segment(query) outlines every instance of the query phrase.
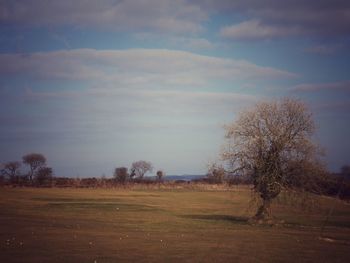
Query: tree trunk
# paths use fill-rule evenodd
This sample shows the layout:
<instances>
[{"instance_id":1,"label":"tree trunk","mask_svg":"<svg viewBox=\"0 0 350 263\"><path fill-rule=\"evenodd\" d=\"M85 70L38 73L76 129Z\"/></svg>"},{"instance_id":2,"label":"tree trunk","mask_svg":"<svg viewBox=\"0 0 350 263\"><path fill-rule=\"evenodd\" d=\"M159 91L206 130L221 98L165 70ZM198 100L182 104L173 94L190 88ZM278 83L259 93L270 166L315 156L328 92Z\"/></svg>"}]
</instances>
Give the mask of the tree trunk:
<instances>
[{"instance_id":1,"label":"tree trunk","mask_svg":"<svg viewBox=\"0 0 350 263\"><path fill-rule=\"evenodd\" d=\"M29 175L29 181L32 186L33 183L33 179L34 171L32 167L29 169L31 169Z\"/></svg>"},{"instance_id":2,"label":"tree trunk","mask_svg":"<svg viewBox=\"0 0 350 263\"><path fill-rule=\"evenodd\" d=\"M254 215L254 219L259 220L265 220L269 219L271 215L270 214L270 210L271 200L269 199L263 199L263 203L262 204L259 208L255 216Z\"/></svg>"}]
</instances>

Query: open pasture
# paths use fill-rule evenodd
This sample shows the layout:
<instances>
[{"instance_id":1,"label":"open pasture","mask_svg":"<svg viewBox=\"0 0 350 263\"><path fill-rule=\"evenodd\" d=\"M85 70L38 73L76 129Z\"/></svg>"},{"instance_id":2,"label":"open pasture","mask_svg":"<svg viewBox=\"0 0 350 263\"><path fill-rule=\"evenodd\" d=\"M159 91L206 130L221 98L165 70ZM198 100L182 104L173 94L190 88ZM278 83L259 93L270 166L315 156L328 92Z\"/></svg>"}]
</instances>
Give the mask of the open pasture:
<instances>
[{"instance_id":1,"label":"open pasture","mask_svg":"<svg viewBox=\"0 0 350 263\"><path fill-rule=\"evenodd\" d=\"M245 187L237 187L227 191L181 190L79 189L54 189L4 188L0 189L0 262L145 262L350 262L350 203L326 197L320 198L319 207L309 211L279 203L273 205L273 214L285 223L273 226L259 225L250 225L246 220L255 213L255 208L249 209L250 191ZM326 219L331 208L335 208L330 217Z\"/></svg>"}]
</instances>

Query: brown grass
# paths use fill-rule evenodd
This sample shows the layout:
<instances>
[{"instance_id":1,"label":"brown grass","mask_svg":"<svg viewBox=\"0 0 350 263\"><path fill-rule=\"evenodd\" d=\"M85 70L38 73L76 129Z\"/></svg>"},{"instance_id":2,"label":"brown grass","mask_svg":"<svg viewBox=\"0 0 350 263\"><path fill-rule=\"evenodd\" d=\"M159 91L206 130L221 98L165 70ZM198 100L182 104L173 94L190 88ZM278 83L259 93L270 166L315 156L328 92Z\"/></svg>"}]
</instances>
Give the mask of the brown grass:
<instances>
[{"instance_id":1,"label":"brown grass","mask_svg":"<svg viewBox=\"0 0 350 263\"><path fill-rule=\"evenodd\" d=\"M235 187L230 190L218 188L202 189L167 189L160 187L160 189L55 189L6 188L0 189L0 262L348 262L350 258L350 207L347 203L330 198L319 198L319 205L317 209L304 211L299 207L292 207L280 202L273 205L273 214L285 222L276 226L252 226L246 221L254 213L254 209L249 209L250 191L245 187ZM321 234L328 211L333 206L334 210Z\"/></svg>"}]
</instances>

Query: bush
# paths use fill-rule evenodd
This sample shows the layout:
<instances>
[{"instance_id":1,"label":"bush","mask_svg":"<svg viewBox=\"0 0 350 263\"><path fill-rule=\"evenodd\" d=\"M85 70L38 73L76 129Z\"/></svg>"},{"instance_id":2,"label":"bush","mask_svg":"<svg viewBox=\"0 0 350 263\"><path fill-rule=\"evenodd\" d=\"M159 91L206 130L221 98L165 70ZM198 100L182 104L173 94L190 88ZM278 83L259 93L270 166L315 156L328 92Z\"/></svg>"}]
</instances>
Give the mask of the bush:
<instances>
[{"instance_id":1,"label":"bush","mask_svg":"<svg viewBox=\"0 0 350 263\"><path fill-rule=\"evenodd\" d=\"M115 168L115 170L114 175L113 175L115 179L118 183L125 184L129 177L128 170L126 167L119 167Z\"/></svg>"},{"instance_id":2,"label":"bush","mask_svg":"<svg viewBox=\"0 0 350 263\"><path fill-rule=\"evenodd\" d=\"M53 172L52 168L48 167L41 167L37 172L35 177L36 181L39 186L46 186L51 185L52 182Z\"/></svg>"}]
</instances>

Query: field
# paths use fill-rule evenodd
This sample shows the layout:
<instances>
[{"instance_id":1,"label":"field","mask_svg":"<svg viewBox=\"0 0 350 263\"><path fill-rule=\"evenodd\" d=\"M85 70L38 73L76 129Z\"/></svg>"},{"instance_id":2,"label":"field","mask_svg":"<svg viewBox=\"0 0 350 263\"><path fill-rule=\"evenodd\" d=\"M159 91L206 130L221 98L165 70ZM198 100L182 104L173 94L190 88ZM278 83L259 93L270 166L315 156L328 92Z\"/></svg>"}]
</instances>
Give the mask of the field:
<instances>
[{"instance_id":1,"label":"field","mask_svg":"<svg viewBox=\"0 0 350 263\"><path fill-rule=\"evenodd\" d=\"M274 226L252 225L246 221L254 212L254 208L249 209L250 192L247 187L237 187L227 191L190 190L94 189L54 189L0 188L0 262L161 262L350 262L350 203L326 197L319 198L318 207L305 211L299 207L288 206L282 202L274 204L272 210L274 215L285 222Z\"/></svg>"}]
</instances>

